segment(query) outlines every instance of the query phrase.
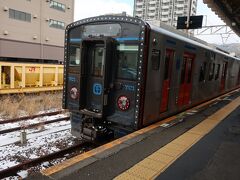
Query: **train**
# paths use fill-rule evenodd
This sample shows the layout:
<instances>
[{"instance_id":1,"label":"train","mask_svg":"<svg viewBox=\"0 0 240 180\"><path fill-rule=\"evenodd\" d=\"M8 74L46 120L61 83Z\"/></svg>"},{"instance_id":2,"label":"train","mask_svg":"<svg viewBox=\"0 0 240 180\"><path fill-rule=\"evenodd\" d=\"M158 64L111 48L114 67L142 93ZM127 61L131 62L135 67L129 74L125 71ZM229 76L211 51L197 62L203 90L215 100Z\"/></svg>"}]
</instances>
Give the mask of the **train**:
<instances>
[{"instance_id":1,"label":"train","mask_svg":"<svg viewBox=\"0 0 240 180\"><path fill-rule=\"evenodd\" d=\"M70 24L66 27L65 38L63 104L63 108L69 110L71 114L71 131L74 136L90 141L97 141L111 136L117 138L152 124L165 118L183 111L239 87L240 83L240 59L230 55L221 50L209 46L196 40L168 30L167 28L157 27L136 17L118 16L107 15L84 19Z\"/></svg>"}]
</instances>

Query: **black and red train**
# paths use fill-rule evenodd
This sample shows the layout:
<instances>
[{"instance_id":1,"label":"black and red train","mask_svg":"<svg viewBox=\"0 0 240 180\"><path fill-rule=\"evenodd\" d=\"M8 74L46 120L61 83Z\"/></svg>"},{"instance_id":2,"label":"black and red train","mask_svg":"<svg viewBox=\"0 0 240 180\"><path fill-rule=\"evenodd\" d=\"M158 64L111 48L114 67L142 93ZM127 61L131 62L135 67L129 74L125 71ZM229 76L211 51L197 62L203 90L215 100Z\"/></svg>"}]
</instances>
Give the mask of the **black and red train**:
<instances>
[{"instance_id":1,"label":"black and red train","mask_svg":"<svg viewBox=\"0 0 240 180\"><path fill-rule=\"evenodd\" d=\"M78 137L82 137L89 140L95 140L113 133L117 137L144 127L155 122L189 108L238 87L240 83L240 63L239 59L221 51L207 46L201 43L162 28L155 27L137 18L113 16L100 16L77 21L67 26L65 38L65 60L63 102L63 107L71 112L71 120L72 134Z\"/></svg>"}]
</instances>

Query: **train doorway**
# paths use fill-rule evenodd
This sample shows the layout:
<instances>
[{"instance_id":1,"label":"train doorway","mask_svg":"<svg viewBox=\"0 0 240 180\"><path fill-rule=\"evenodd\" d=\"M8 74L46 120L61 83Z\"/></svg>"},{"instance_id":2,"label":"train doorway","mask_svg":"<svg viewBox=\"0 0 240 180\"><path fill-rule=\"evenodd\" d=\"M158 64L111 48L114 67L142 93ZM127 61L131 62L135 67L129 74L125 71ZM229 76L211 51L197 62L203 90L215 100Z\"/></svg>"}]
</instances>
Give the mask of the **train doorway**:
<instances>
[{"instance_id":1,"label":"train doorway","mask_svg":"<svg viewBox=\"0 0 240 180\"><path fill-rule=\"evenodd\" d=\"M164 69L165 69L163 82L162 87L162 92L160 108L160 113L167 111L168 107L169 97L170 85L171 81L172 67L174 56L174 50L170 49L166 49L165 60L164 64L165 62Z\"/></svg>"},{"instance_id":2,"label":"train doorway","mask_svg":"<svg viewBox=\"0 0 240 180\"><path fill-rule=\"evenodd\" d=\"M108 105L108 91L110 86L111 80L110 75L112 66L109 66L113 60L111 48L110 50L109 47L113 47L114 45L111 40L94 40L84 40L82 43L82 53L81 74L81 92L82 97L81 101L86 101L84 102L80 102L81 105L83 105L82 108L81 113L90 116L97 118L103 118L104 114L104 110Z\"/></svg>"},{"instance_id":3,"label":"train doorway","mask_svg":"<svg viewBox=\"0 0 240 180\"><path fill-rule=\"evenodd\" d=\"M192 76L194 60L195 56L194 54L184 53L182 69L181 74L181 81L180 86L178 99L178 103L179 107L184 106L182 105L187 105L190 103L192 86Z\"/></svg>"}]
</instances>

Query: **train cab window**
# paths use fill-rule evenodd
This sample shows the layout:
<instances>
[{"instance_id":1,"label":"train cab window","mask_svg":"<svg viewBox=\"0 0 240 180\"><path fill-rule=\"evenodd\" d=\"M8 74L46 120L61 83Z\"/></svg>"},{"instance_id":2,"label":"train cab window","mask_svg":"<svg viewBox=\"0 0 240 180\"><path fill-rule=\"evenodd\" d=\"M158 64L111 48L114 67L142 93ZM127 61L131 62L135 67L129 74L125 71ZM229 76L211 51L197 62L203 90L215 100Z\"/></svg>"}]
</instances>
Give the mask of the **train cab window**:
<instances>
[{"instance_id":1,"label":"train cab window","mask_svg":"<svg viewBox=\"0 0 240 180\"><path fill-rule=\"evenodd\" d=\"M220 71L220 64L217 64L217 66L215 75L215 79L216 81L219 77Z\"/></svg>"},{"instance_id":2,"label":"train cab window","mask_svg":"<svg viewBox=\"0 0 240 180\"><path fill-rule=\"evenodd\" d=\"M121 32L121 28L120 24L96 24L92 25L87 25L83 26L82 32L81 32L83 37L96 36L101 36L101 35L105 36L109 36L114 37L119 36Z\"/></svg>"},{"instance_id":3,"label":"train cab window","mask_svg":"<svg viewBox=\"0 0 240 180\"><path fill-rule=\"evenodd\" d=\"M153 49L152 52L151 62L152 64L152 70L159 70L160 63L161 51L159 50Z\"/></svg>"},{"instance_id":4,"label":"train cab window","mask_svg":"<svg viewBox=\"0 0 240 180\"><path fill-rule=\"evenodd\" d=\"M211 81L213 79L215 70L215 63L210 63L209 66L209 81Z\"/></svg>"},{"instance_id":5,"label":"train cab window","mask_svg":"<svg viewBox=\"0 0 240 180\"><path fill-rule=\"evenodd\" d=\"M70 30L68 34L68 45L70 45L66 48L68 48L68 64L70 67L79 66L80 66L80 60L81 60L80 56L81 52L80 49L81 39L79 31L79 28L75 28L71 30Z\"/></svg>"},{"instance_id":6,"label":"train cab window","mask_svg":"<svg viewBox=\"0 0 240 180\"><path fill-rule=\"evenodd\" d=\"M205 80L205 76L206 72L207 62L203 62L200 68L200 73L198 74L200 74L199 78L199 82L201 82Z\"/></svg>"},{"instance_id":7,"label":"train cab window","mask_svg":"<svg viewBox=\"0 0 240 180\"><path fill-rule=\"evenodd\" d=\"M71 45L69 51L70 52L69 57L70 61L69 59L69 65L72 66L79 66L80 64L80 46L75 45Z\"/></svg>"},{"instance_id":8,"label":"train cab window","mask_svg":"<svg viewBox=\"0 0 240 180\"><path fill-rule=\"evenodd\" d=\"M138 46L136 45L127 45L122 44L117 47L118 52L117 54L118 58L118 65L117 74L117 78L124 79L135 80L137 75L138 50Z\"/></svg>"}]
</instances>

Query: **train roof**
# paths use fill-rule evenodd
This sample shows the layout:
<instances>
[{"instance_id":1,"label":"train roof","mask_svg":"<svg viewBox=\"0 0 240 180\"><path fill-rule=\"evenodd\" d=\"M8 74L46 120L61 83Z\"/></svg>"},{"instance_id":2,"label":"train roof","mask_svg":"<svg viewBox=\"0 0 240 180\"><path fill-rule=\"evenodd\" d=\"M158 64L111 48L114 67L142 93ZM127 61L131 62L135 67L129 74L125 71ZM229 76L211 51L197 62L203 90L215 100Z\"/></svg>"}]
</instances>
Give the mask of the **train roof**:
<instances>
[{"instance_id":1,"label":"train roof","mask_svg":"<svg viewBox=\"0 0 240 180\"><path fill-rule=\"evenodd\" d=\"M160 25L160 27L157 26L152 24L149 22L146 23L150 26L151 30L155 31L170 37L183 41L196 46L204 48L226 56L232 58L237 59L235 60L240 60L240 58L232 56L225 51L220 49L221 48L213 47L212 47L207 43L206 42L199 39L191 36L187 34L177 30L165 24L161 23L159 23Z\"/></svg>"},{"instance_id":2,"label":"train roof","mask_svg":"<svg viewBox=\"0 0 240 180\"><path fill-rule=\"evenodd\" d=\"M139 24L139 25L148 24L151 29L152 30L174 38L179 40L184 41L190 44L210 50L228 57L240 60L240 58L232 56L229 54L220 49L215 47L211 47L205 42L197 38L188 36L187 34L177 30L163 23L159 23L160 27L154 25L137 17L122 16L110 15L105 15L101 16L91 17L74 22L70 24L66 27L66 32L70 29L80 25L82 24L94 22L103 22L116 21Z\"/></svg>"}]
</instances>

